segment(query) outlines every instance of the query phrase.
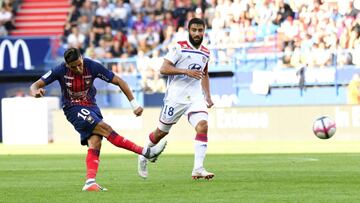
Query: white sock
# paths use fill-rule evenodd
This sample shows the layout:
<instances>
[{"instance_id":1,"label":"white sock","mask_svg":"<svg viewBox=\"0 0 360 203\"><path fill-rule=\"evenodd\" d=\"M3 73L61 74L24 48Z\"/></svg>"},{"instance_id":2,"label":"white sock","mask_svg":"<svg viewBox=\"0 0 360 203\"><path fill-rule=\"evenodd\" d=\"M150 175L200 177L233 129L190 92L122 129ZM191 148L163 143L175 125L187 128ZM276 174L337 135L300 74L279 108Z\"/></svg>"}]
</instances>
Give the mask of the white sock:
<instances>
[{"instance_id":1,"label":"white sock","mask_svg":"<svg viewBox=\"0 0 360 203\"><path fill-rule=\"evenodd\" d=\"M207 142L203 142L201 141L195 140L194 149L195 147L194 160L194 170L198 169L203 167L203 163L206 155L207 146Z\"/></svg>"},{"instance_id":2,"label":"white sock","mask_svg":"<svg viewBox=\"0 0 360 203\"><path fill-rule=\"evenodd\" d=\"M149 147L147 147L146 144L143 148L142 153L142 155L145 155Z\"/></svg>"},{"instance_id":3,"label":"white sock","mask_svg":"<svg viewBox=\"0 0 360 203\"><path fill-rule=\"evenodd\" d=\"M151 142L150 138L149 139L149 136L145 142L142 153L144 155L147 151L148 148L155 146L155 144Z\"/></svg>"},{"instance_id":4,"label":"white sock","mask_svg":"<svg viewBox=\"0 0 360 203\"><path fill-rule=\"evenodd\" d=\"M95 179L93 178L88 179L86 180L86 184L90 183L91 182L95 182Z\"/></svg>"},{"instance_id":5,"label":"white sock","mask_svg":"<svg viewBox=\"0 0 360 203\"><path fill-rule=\"evenodd\" d=\"M157 144L152 143L150 140L151 139L146 140L145 145L145 146L152 147L156 145Z\"/></svg>"}]
</instances>

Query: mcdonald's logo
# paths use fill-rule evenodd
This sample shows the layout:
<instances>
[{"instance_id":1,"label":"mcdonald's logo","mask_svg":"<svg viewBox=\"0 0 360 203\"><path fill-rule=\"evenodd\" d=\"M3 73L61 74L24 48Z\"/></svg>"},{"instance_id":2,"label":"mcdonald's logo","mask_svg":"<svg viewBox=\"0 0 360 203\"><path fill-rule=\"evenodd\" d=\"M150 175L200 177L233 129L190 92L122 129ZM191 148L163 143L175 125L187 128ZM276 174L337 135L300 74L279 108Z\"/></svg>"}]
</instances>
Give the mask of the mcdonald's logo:
<instances>
[{"instance_id":1,"label":"mcdonald's logo","mask_svg":"<svg viewBox=\"0 0 360 203\"><path fill-rule=\"evenodd\" d=\"M10 40L6 39L1 42L0 47L0 71L4 70L4 64L5 52L6 48L8 48L10 57L10 67L14 69L17 68L18 64L18 60L19 50L21 47L23 54L24 64L24 68L25 70L29 70L33 69L31 63L31 59L29 50L27 45L25 41L21 39L17 39L13 44Z\"/></svg>"}]
</instances>

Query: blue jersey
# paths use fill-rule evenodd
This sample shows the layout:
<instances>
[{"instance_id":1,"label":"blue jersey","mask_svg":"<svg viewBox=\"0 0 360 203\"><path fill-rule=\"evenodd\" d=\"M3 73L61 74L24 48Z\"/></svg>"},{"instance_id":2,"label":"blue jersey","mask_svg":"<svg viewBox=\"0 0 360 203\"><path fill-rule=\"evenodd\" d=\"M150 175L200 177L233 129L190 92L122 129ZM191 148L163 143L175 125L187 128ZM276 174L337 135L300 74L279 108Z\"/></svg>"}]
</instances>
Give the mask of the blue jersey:
<instances>
[{"instance_id":1,"label":"blue jersey","mask_svg":"<svg viewBox=\"0 0 360 203\"><path fill-rule=\"evenodd\" d=\"M108 70L102 65L99 63L87 58L84 58L83 61L84 70L82 75L77 75L73 73L70 69L66 67L64 62L54 68L42 76L41 79L45 82L46 86L56 80L58 80L61 87L62 97L62 101L63 107L67 107L76 105L87 106L92 106L96 105L96 101L95 97L96 93L96 89L93 84L93 81L98 78L110 83L114 77L114 73Z\"/></svg>"}]
</instances>

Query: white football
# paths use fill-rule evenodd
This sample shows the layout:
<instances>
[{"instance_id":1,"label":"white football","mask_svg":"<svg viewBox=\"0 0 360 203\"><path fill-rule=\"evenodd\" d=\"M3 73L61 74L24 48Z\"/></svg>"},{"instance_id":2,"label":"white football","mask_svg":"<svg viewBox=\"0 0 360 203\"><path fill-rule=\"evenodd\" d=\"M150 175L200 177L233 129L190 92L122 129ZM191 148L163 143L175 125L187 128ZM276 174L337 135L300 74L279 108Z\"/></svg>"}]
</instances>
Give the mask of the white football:
<instances>
[{"instance_id":1,"label":"white football","mask_svg":"<svg viewBox=\"0 0 360 203\"><path fill-rule=\"evenodd\" d=\"M322 117L316 119L313 124L313 131L316 136L321 139L328 139L332 137L335 133L336 131L336 125L334 121L330 118L326 116L322 116Z\"/></svg>"}]
</instances>

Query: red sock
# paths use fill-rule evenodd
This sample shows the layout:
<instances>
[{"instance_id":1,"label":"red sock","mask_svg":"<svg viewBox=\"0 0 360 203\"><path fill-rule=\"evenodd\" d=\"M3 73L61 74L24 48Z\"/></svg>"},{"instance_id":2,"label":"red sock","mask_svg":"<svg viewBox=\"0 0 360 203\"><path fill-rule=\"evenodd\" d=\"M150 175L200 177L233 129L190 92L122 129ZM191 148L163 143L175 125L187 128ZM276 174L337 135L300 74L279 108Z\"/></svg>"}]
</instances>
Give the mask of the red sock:
<instances>
[{"instance_id":1,"label":"red sock","mask_svg":"<svg viewBox=\"0 0 360 203\"><path fill-rule=\"evenodd\" d=\"M100 151L96 149L93 149L89 148L88 151L87 157L86 157L87 175L87 179L95 179L96 177L97 172L99 164L99 159Z\"/></svg>"},{"instance_id":2,"label":"red sock","mask_svg":"<svg viewBox=\"0 0 360 203\"><path fill-rule=\"evenodd\" d=\"M161 140L156 140L153 132L151 132L149 136L149 140L155 145Z\"/></svg>"},{"instance_id":3,"label":"red sock","mask_svg":"<svg viewBox=\"0 0 360 203\"><path fill-rule=\"evenodd\" d=\"M208 141L207 134L196 134L195 140L203 142L207 142Z\"/></svg>"},{"instance_id":4,"label":"red sock","mask_svg":"<svg viewBox=\"0 0 360 203\"><path fill-rule=\"evenodd\" d=\"M131 141L119 135L114 131L108 136L107 140L114 145L118 147L120 147L129 150L138 154L142 155L143 147L137 145Z\"/></svg>"}]
</instances>

